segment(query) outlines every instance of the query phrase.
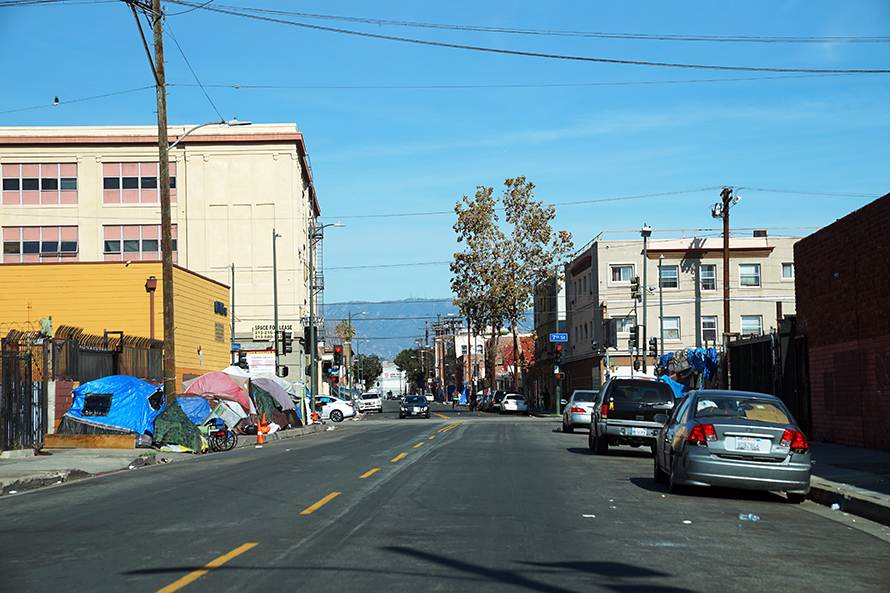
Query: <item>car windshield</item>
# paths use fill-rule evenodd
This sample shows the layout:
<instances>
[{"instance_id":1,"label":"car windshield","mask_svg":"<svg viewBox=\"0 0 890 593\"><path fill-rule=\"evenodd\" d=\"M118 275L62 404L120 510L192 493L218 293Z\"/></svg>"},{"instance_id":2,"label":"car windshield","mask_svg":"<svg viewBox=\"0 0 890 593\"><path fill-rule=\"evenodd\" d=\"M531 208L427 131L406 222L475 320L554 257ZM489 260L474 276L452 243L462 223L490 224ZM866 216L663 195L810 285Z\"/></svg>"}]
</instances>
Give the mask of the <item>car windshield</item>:
<instances>
[{"instance_id":1,"label":"car windshield","mask_svg":"<svg viewBox=\"0 0 890 593\"><path fill-rule=\"evenodd\" d=\"M415 395L405 397L405 404L426 404L426 397Z\"/></svg>"},{"instance_id":2,"label":"car windshield","mask_svg":"<svg viewBox=\"0 0 890 593\"><path fill-rule=\"evenodd\" d=\"M591 402L595 401L598 392L594 391L578 391L573 396L572 401L577 402Z\"/></svg>"},{"instance_id":3,"label":"car windshield","mask_svg":"<svg viewBox=\"0 0 890 593\"><path fill-rule=\"evenodd\" d=\"M363 400L378 399L379 396L376 394L367 393L369 394L362 394L362 396L361 396Z\"/></svg>"},{"instance_id":4,"label":"car windshield","mask_svg":"<svg viewBox=\"0 0 890 593\"><path fill-rule=\"evenodd\" d=\"M619 380L614 382L607 395L609 400L619 402L618 401L644 403L665 403L673 401L673 393L670 387L665 383L656 381L628 379L630 380Z\"/></svg>"},{"instance_id":5,"label":"car windshield","mask_svg":"<svg viewBox=\"0 0 890 593\"><path fill-rule=\"evenodd\" d=\"M787 413L778 402L758 398L703 394L697 399L694 419L721 419L746 420L759 423L788 425L793 423Z\"/></svg>"}]
</instances>

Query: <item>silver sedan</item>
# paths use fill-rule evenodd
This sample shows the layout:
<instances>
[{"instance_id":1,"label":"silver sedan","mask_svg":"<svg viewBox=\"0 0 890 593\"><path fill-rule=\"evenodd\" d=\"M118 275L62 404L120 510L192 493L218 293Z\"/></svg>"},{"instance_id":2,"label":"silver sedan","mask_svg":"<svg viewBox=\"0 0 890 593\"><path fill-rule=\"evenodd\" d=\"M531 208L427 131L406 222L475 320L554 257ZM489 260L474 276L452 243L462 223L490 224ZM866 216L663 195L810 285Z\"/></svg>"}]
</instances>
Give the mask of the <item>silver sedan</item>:
<instances>
[{"instance_id":1,"label":"silver sedan","mask_svg":"<svg viewBox=\"0 0 890 593\"><path fill-rule=\"evenodd\" d=\"M562 424L563 432L572 433L576 427L590 429L591 416L598 391L594 390L575 390L568 401L560 402L565 406L563 411Z\"/></svg>"},{"instance_id":2,"label":"silver sedan","mask_svg":"<svg viewBox=\"0 0 890 593\"><path fill-rule=\"evenodd\" d=\"M654 475L656 482L670 482L671 491L676 493L688 486L709 486L784 492L790 502L803 502L810 489L811 458L806 439L781 400L771 395L732 391L701 390L690 392L675 408L670 418L661 417L665 424L656 440Z\"/></svg>"}]
</instances>

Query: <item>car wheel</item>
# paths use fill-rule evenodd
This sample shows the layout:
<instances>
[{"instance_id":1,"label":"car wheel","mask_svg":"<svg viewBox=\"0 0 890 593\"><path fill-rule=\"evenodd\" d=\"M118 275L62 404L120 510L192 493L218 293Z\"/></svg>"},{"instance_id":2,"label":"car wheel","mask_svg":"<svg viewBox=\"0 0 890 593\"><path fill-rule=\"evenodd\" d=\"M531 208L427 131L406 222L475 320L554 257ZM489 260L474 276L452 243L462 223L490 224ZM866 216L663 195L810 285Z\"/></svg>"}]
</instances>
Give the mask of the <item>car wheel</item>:
<instances>
[{"instance_id":1,"label":"car wheel","mask_svg":"<svg viewBox=\"0 0 890 593\"><path fill-rule=\"evenodd\" d=\"M601 455L606 455L608 452L609 444L607 439L605 436L599 437L595 436L595 450L596 454Z\"/></svg>"},{"instance_id":2,"label":"car wheel","mask_svg":"<svg viewBox=\"0 0 890 593\"><path fill-rule=\"evenodd\" d=\"M399 417L400 419L404 419L405 416L402 414L400 414Z\"/></svg>"},{"instance_id":3,"label":"car wheel","mask_svg":"<svg viewBox=\"0 0 890 593\"><path fill-rule=\"evenodd\" d=\"M426 418L429 419L431 416L429 412L426 414Z\"/></svg>"},{"instance_id":4,"label":"car wheel","mask_svg":"<svg viewBox=\"0 0 890 593\"><path fill-rule=\"evenodd\" d=\"M337 423L342 421L343 419L343 413L339 410L333 410L330 414L330 418L333 422Z\"/></svg>"},{"instance_id":5,"label":"car wheel","mask_svg":"<svg viewBox=\"0 0 890 593\"><path fill-rule=\"evenodd\" d=\"M787 501L792 504L799 504L805 501L808 495L801 493L786 493Z\"/></svg>"},{"instance_id":6,"label":"car wheel","mask_svg":"<svg viewBox=\"0 0 890 593\"><path fill-rule=\"evenodd\" d=\"M654 479L656 483L663 484L669 482L669 476L665 471L660 468L657 457L656 455L654 458Z\"/></svg>"},{"instance_id":7,"label":"car wheel","mask_svg":"<svg viewBox=\"0 0 890 593\"><path fill-rule=\"evenodd\" d=\"M669 488L671 493L676 495L680 495L684 494L687 490L685 487L679 484L675 480L675 467L676 463L673 454L672 454L670 458L670 466L671 470L669 476Z\"/></svg>"},{"instance_id":8,"label":"car wheel","mask_svg":"<svg viewBox=\"0 0 890 593\"><path fill-rule=\"evenodd\" d=\"M571 425L564 422L563 427L563 432L568 433L573 433L574 429L575 428Z\"/></svg>"}]
</instances>

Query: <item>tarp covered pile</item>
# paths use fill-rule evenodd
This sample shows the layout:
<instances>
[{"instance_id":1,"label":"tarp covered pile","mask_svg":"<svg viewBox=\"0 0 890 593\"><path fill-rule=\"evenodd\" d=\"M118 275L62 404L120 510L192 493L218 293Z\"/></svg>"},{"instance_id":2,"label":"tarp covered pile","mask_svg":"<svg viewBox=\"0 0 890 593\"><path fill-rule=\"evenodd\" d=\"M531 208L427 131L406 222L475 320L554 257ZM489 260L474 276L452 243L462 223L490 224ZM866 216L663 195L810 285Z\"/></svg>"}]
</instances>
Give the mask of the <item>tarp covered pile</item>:
<instances>
[{"instance_id":1,"label":"tarp covered pile","mask_svg":"<svg viewBox=\"0 0 890 593\"><path fill-rule=\"evenodd\" d=\"M706 349L700 348L688 348L674 352L662 355L656 364L656 374L660 380L671 386L676 397L680 397L688 391L693 389L712 388L716 386L719 361L718 352L713 348Z\"/></svg>"}]
</instances>

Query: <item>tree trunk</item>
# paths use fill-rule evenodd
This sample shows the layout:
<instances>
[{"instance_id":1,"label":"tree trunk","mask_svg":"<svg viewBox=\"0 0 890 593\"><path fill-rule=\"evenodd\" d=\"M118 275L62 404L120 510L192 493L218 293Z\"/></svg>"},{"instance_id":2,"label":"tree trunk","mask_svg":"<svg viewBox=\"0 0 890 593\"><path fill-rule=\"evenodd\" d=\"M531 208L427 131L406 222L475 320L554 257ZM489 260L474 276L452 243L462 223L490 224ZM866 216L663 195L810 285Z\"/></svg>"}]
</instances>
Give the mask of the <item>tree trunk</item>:
<instances>
[{"instance_id":1,"label":"tree trunk","mask_svg":"<svg viewBox=\"0 0 890 593\"><path fill-rule=\"evenodd\" d=\"M518 324L514 320L512 326L514 357L513 368L513 391L518 393L518 378L521 350L519 346L518 329Z\"/></svg>"}]
</instances>

